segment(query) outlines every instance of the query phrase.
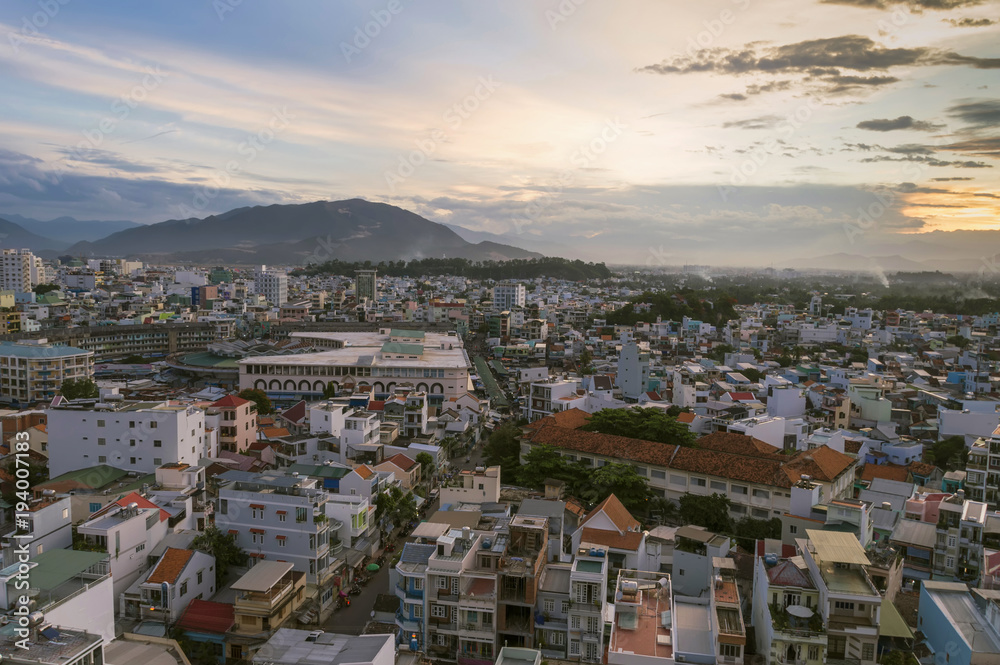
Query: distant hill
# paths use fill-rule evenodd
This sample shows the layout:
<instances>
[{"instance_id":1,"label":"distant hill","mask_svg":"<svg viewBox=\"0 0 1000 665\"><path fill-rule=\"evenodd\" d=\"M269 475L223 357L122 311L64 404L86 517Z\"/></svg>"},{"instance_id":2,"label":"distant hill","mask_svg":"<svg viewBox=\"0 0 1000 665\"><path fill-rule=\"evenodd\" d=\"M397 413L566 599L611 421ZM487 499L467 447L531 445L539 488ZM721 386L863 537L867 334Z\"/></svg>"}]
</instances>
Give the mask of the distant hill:
<instances>
[{"instance_id":1,"label":"distant hill","mask_svg":"<svg viewBox=\"0 0 1000 665\"><path fill-rule=\"evenodd\" d=\"M395 206L355 199L345 201L247 207L200 219L174 220L126 229L92 242L79 242L66 251L71 254L85 256L128 256L161 260L198 262L306 264L333 259L349 260L394 261L427 258L466 258L472 260L500 260L538 258L540 254L508 245L491 242L470 243L447 227Z\"/></svg>"},{"instance_id":2,"label":"distant hill","mask_svg":"<svg viewBox=\"0 0 1000 665\"><path fill-rule=\"evenodd\" d=\"M0 217L0 248L7 249L19 249L23 248L30 249L36 252L46 250L59 250L65 248L68 244L32 233L16 223Z\"/></svg>"},{"instance_id":3,"label":"distant hill","mask_svg":"<svg viewBox=\"0 0 1000 665\"><path fill-rule=\"evenodd\" d=\"M78 220L72 217L66 216L47 221L42 221L15 214L5 215L0 214L1 217L17 224L29 232L51 239L65 247L77 242L98 240L118 231L143 225L130 221L116 221Z\"/></svg>"}]
</instances>

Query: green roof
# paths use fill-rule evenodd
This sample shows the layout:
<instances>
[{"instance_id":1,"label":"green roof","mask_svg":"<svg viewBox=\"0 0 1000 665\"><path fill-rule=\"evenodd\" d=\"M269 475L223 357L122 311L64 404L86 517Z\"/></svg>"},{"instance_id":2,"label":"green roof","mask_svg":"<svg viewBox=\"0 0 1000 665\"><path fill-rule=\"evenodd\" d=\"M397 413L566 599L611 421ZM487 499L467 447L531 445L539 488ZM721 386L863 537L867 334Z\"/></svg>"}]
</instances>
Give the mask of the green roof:
<instances>
[{"instance_id":1,"label":"green roof","mask_svg":"<svg viewBox=\"0 0 1000 665\"><path fill-rule=\"evenodd\" d=\"M903 638L907 640L915 639L913 633L900 613L894 604L890 602L882 602L881 609L879 631L880 636Z\"/></svg>"},{"instance_id":2,"label":"green roof","mask_svg":"<svg viewBox=\"0 0 1000 665\"><path fill-rule=\"evenodd\" d=\"M384 353L400 354L409 355L423 355L423 346L419 344L408 344L392 342L386 342L380 350Z\"/></svg>"},{"instance_id":3,"label":"green roof","mask_svg":"<svg viewBox=\"0 0 1000 665\"><path fill-rule=\"evenodd\" d=\"M127 471L104 464L91 467L87 467L67 472L57 477L40 484L41 487L61 481L72 480L77 481L82 485L94 489L102 487L107 484L128 475ZM95 481L99 481L95 485Z\"/></svg>"},{"instance_id":4,"label":"green roof","mask_svg":"<svg viewBox=\"0 0 1000 665\"><path fill-rule=\"evenodd\" d=\"M294 464L287 468L288 473L296 472L300 475L319 478L330 479L338 479L350 473L351 469L341 467L321 465L299 464Z\"/></svg>"},{"instance_id":5,"label":"green roof","mask_svg":"<svg viewBox=\"0 0 1000 665\"><path fill-rule=\"evenodd\" d=\"M183 364L194 366L203 367L235 369L239 368L238 359L224 356L220 356L210 352L197 352L184 355L180 359Z\"/></svg>"},{"instance_id":6,"label":"green roof","mask_svg":"<svg viewBox=\"0 0 1000 665\"><path fill-rule=\"evenodd\" d=\"M52 590L103 560L108 558L109 554L99 552L79 551L68 549L53 549L44 552L32 558L33 562L37 564L29 573L31 587L43 590Z\"/></svg>"},{"instance_id":7,"label":"green roof","mask_svg":"<svg viewBox=\"0 0 1000 665\"><path fill-rule=\"evenodd\" d=\"M391 329L390 332L390 337L399 337L417 339L425 339L425 332L417 330Z\"/></svg>"}]
</instances>

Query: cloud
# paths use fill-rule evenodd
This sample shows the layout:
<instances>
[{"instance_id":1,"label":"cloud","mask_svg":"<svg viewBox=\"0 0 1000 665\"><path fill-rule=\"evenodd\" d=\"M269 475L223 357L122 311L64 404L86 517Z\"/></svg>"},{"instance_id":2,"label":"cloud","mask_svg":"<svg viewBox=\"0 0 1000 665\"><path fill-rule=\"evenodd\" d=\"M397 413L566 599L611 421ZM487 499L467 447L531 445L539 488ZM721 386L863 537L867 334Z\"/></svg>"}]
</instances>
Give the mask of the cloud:
<instances>
[{"instance_id":1,"label":"cloud","mask_svg":"<svg viewBox=\"0 0 1000 665\"><path fill-rule=\"evenodd\" d=\"M732 121L725 122L722 126L724 128L732 128L753 130L768 129L772 128L783 119L779 116L771 114L742 120Z\"/></svg>"},{"instance_id":2,"label":"cloud","mask_svg":"<svg viewBox=\"0 0 1000 665\"><path fill-rule=\"evenodd\" d=\"M969 139L946 145L940 146L940 149L959 152L965 152L980 156L995 158L1000 158L1000 136L995 137Z\"/></svg>"},{"instance_id":3,"label":"cloud","mask_svg":"<svg viewBox=\"0 0 1000 665\"><path fill-rule=\"evenodd\" d=\"M900 116L894 119L875 119L859 122L856 126L857 128L872 131L884 132L907 129L918 131L936 131L943 128L944 126L925 121L919 121L915 120L910 116Z\"/></svg>"},{"instance_id":4,"label":"cloud","mask_svg":"<svg viewBox=\"0 0 1000 665\"><path fill-rule=\"evenodd\" d=\"M865 163L892 162L920 162L934 167L951 166L958 168L992 168L993 166L984 162L968 161L951 161L943 160L925 155L907 155L900 157L895 157L888 155L880 155L861 159L860 162Z\"/></svg>"},{"instance_id":5,"label":"cloud","mask_svg":"<svg viewBox=\"0 0 1000 665\"><path fill-rule=\"evenodd\" d=\"M917 10L927 9L932 10L949 10L961 7L980 5L983 0L820 0L826 4L837 4L868 8L884 9L899 5L905 5Z\"/></svg>"},{"instance_id":6,"label":"cloud","mask_svg":"<svg viewBox=\"0 0 1000 665\"><path fill-rule=\"evenodd\" d=\"M937 177L935 178L931 178L932 181L940 182L959 181L970 181L976 179L972 177Z\"/></svg>"},{"instance_id":7,"label":"cloud","mask_svg":"<svg viewBox=\"0 0 1000 665\"><path fill-rule=\"evenodd\" d=\"M955 117L974 128L992 128L1000 124L1000 99L966 99L949 107L946 111L950 116Z\"/></svg>"},{"instance_id":8,"label":"cloud","mask_svg":"<svg viewBox=\"0 0 1000 665\"><path fill-rule=\"evenodd\" d=\"M972 28L989 26L997 23L997 21L986 18L971 18L967 17L960 19L942 19L945 21L956 27L970 27Z\"/></svg>"}]
</instances>

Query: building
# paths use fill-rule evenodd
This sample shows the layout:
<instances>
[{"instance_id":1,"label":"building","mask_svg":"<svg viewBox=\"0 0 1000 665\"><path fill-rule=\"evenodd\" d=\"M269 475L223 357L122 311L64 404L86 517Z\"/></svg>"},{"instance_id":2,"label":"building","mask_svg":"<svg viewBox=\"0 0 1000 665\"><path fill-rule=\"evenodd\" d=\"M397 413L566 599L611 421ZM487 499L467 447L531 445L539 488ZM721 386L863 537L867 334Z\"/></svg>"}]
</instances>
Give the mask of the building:
<instances>
[{"instance_id":1,"label":"building","mask_svg":"<svg viewBox=\"0 0 1000 665\"><path fill-rule=\"evenodd\" d=\"M0 290L11 290L21 294L32 291L36 285L48 282L46 270L41 258L34 256L30 249L3 249L0 255Z\"/></svg>"},{"instance_id":2,"label":"building","mask_svg":"<svg viewBox=\"0 0 1000 665\"><path fill-rule=\"evenodd\" d=\"M367 386L375 393L376 399L387 399L403 386L428 394L431 404L439 405L449 398L461 396L470 390L469 373L471 363L459 337L445 334L417 331L384 330L379 332L319 333L293 333L292 339L309 342L326 350L320 352L247 358L239 361L239 384L241 389L256 388L266 391L272 398L283 399L320 396L329 384L336 391L352 392L357 388Z\"/></svg>"},{"instance_id":3,"label":"building","mask_svg":"<svg viewBox=\"0 0 1000 665\"><path fill-rule=\"evenodd\" d=\"M526 290L524 285L516 282L506 281L497 284L493 287L492 292L493 308L498 311L508 311L517 308L524 308L526 301Z\"/></svg>"},{"instance_id":4,"label":"building","mask_svg":"<svg viewBox=\"0 0 1000 665\"><path fill-rule=\"evenodd\" d=\"M31 556L36 556L50 550L72 547L71 504L68 494L57 498L51 490L49 494L28 502L26 524L19 524L16 530L3 536L3 567L11 566L18 562L17 548L26 546ZM19 539L18 535L29 534L30 538Z\"/></svg>"},{"instance_id":5,"label":"building","mask_svg":"<svg viewBox=\"0 0 1000 665\"><path fill-rule=\"evenodd\" d=\"M332 601L332 589L326 587L332 575L334 560L329 556L331 538L336 538L337 534L330 526L325 510L328 495L314 479L273 474L252 474L240 472L228 472L219 476L219 507L214 521L220 530L234 535L239 546L255 559L272 561L277 560L287 561L298 571L305 573L307 582L324 588L324 605Z\"/></svg>"},{"instance_id":6,"label":"building","mask_svg":"<svg viewBox=\"0 0 1000 665\"><path fill-rule=\"evenodd\" d=\"M140 576L148 567L148 554L166 535L168 514L159 508L141 506L135 501L124 507L111 503L76 528L81 549L103 553L110 558L110 572L113 578L114 598L119 598Z\"/></svg>"},{"instance_id":7,"label":"building","mask_svg":"<svg viewBox=\"0 0 1000 665\"><path fill-rule=\"evenodd\" d=\"M634 402L647 391L649 379L649 353L641 353L636 342L629 342L623 345L619 358L615 386L620 389L625 400L630 402Z\"/></svg>"},{"instance_id":8,"label":"building","mask_svg":"<svg viewBox=\"0 0 1000 665\"><path fill-rule=\"evenodd\" d=\"M925 640L935 654L935 663L946 663L952 665L992 664L1000 661L1000 592L989 590L971 589L964 583L927 581L921 584L918 613L918 629L924 634Z\"/></svg>"},{"instance_id":9,"label":"building","mask_svg":"<svg viewBox=\"0 0 1000 665\"><path fill-rule=\"evenodd\" d=\"M678 637L674 628L675 607L669 576L663 573L631 570L622 570L616 578L615 605L614 619L611 630L607 660L610 665L638 665L663 661L664 665L674 662L674 644Z\"/></svg>"},{"instance_id":10,"label":"building","mask_svg":"<svg viewBox=\"0 0 1000 665\"><path fill-rule=\"evenodd\" d=\"M264 297L271 306L280 306L287 302L288 296L288 277L286 272L279 269L269 268L265 265L260 265L255 274L255 283L256 293Z\"/></svg>"},{"instance_id":11,"label":"building","mask_svg":"<svg viewBox=\"0 0 1000 665\"><path fill-rule=\"evenodd\" d=\"M51 400L67 379L92 379L94 353L80 348L49 344L45 338L16 342L0 342L0 402L24 404Z\"/></svg>"},{"instance_id":12,"label":"building","mask_svg":"<svg viewBox=\"0 0 1000 665\"><path fill-rule=\"evenodd\" d=\"M157 563L151 568L147 574L122 595L120 609L123 616L172 624L178 621L192 600L209 598L215 594L215 558L201 551L168 547Z\"/></svg>"},{"instance_id":13,"label":"building","mask_svg":"<svg viewBox=\"0 0 1000 665\"><path fill-rule=\"evenodd\" d=\"M312 665L319 662L328 665L396 665L396 651L393 636L384 634L368 634L359 636L281 628L256 652L251 661L255 665Z\"/></svg>"},{"instance_id":14,"label":"building","mask_svg":"<svg viewBox=\"0 0 1000 665\"><path fill-rule=\"evenodd\" d=\"M210 427L217 427L219 431L218 440L220 450L243 454L251 444L257 440L257 430L258 426L256 408L254 403L234 395L228 395L210 405L207 411L206 420L206 425Z\"/></svg>"},{"instance_id":15,"label":"building","mask_svg":"<svg viewBox=\"0 0 1000 665\"><path fill-rule=\"evenodd\" d=\"M260 644L260 636L279 629L288 621L305 600L305 576L304 572L293 570L292 563L280 561L259 561L246 573L230 586L236 593L233 608L235 626L231 632L229 657L235 659L249 659Z\"/></svg>"},{"instance_id":16,"label":"building","mask_svg":"<svg viewBox=\"0 0 1000 665\"><path fill-rule=\"evenodd\" d=\"M366 301L373 302L378 299L377 276L377 270L359 270L355 271L355 290L356 300L360 303Z\"/></svg>"},{"instance_id":17,"label":"building","mask_svg":"<svg viewBox=\"0 0 1000 665\"><path fill-rule=\"evenodd\" d=\"M23 649L15 643L21 638L15 632L15 621L0 628L0 657L5 664L22 665L87 665L105 662L104 641L99 635L54 624L50 621L45 621L34 629L34 637L28 644L28 649Z\"/></svg>"},{"instance_id":18,"label":"building","mask_svg":"<svg viewBox=\"0 0 1000 665\"><path fill-rule=\"evenodd\" d=\"M163 464L180 463L196 466L201 458L212 455L205 427L205 412L195 406L165 402L129 402L118 400L83 404L65 402L48 409L49 453L49 468L52 478L74 470L105 464L137 473L150 474Z\"/></svg>"}]
</instances>

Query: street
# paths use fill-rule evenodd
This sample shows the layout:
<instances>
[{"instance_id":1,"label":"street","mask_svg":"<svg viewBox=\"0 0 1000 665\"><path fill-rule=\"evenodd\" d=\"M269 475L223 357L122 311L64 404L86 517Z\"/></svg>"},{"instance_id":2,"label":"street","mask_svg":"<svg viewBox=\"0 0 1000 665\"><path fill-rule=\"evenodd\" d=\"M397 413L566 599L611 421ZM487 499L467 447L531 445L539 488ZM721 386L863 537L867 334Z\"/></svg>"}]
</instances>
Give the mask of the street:
<instances>
[{"instance_id":1,"label":"street","mask_svg":"<svg viewBox=\"0 0 1000 665\"><path fill-rule=\"evenodd\" d=\"M361 594L349 597L351 601L351 606L335 610L331 616L321 627L323 631L357 635L362 633L365 626L371 619L374 604L378 594L394 593L389 587L389 563L377 571L367 585L363 586Z\"/></svg>"}]
</instances>

